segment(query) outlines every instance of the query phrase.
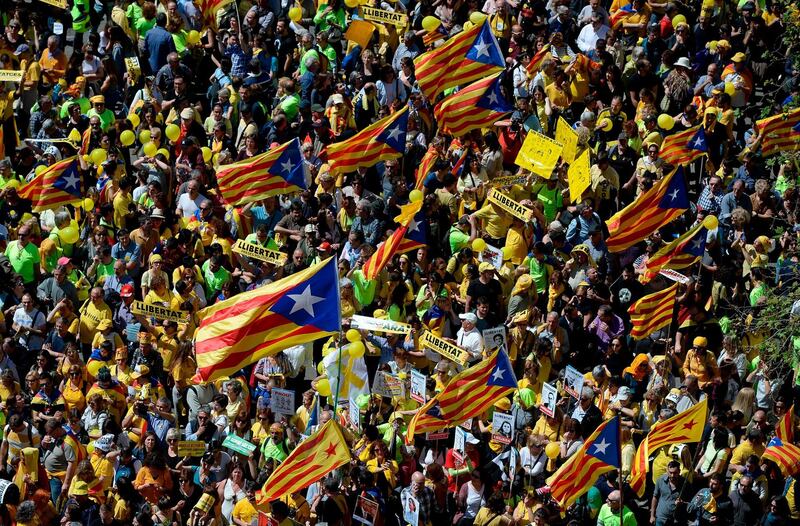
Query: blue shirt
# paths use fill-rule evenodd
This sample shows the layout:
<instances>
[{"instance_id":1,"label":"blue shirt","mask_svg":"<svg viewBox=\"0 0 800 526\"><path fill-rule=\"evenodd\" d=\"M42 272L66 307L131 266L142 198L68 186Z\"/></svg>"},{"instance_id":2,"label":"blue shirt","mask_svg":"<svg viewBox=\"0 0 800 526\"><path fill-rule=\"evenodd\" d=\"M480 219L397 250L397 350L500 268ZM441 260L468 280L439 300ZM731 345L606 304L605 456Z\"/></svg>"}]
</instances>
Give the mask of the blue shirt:
<instances>
[{"instance_id":1,"label":"blue shirt","mask_svg":"<svg viewBox=\"0 0 800 526\"><path fill-rule=\"evenodd\" d=\"M172 35L160 26L156 25L147 34L145 38L145 46L148 51L148 59L152 72L158 72L161 67L167 63L167 55L172 52L176 51Z\"/></svg>"},{"instance_id":2,"label":"blue shirt","mask_svg":"<svg viewBox=\"0 0 800 526\"><path fill-rule=\"evenodd\" d=\"M129 270L129 272L138 273L139 269L139 263L141 260L141 249L139 245L131 241L126 248L119 242L113 245L111 251L112 258L116 260L123 260L126 264L132 262L136 263L136 266L134 270Z\"/></svg>"}]
</instances>

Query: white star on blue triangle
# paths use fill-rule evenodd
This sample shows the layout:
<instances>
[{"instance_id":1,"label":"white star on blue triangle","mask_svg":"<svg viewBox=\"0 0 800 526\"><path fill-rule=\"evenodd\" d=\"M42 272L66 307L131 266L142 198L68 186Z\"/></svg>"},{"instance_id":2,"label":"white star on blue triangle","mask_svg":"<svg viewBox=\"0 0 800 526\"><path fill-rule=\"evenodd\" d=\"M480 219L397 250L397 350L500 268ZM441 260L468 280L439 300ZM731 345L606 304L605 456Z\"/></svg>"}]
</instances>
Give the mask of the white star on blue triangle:
<instances>
[{"instance_id":1,"label":"white star on blue triangle","mask_svg":"<svg viewBox=\"0 0 800 526\"><path fill-rule=\"evenodd\" d=\"M269 310L273 313L281 315L291 322L299 326L310 325L320 330L329 332L338 331L340 327L340 322L338 309L332 307L339 304L337 285L338 280L336 258L331 258L327 263L308 279L287 290Z\"/></svg>"},{"instance_id":2,"label":"white star on blue triangle","mask_svg":"<svg viewBox=\"0 0 800 526\"><path fill-rule=\"evenodd\" d=\"M513 111L512 107L503 96L500 87L499 77L494 79L490 85L486 89L482 97L477 101L476 106L489 110L497 112L505 113Z\"/></svg>"},{"instance_id":3,"label":"white star on blue triangle","mask_svg":"<svg viewBox=\"0 0 800 526\"><path fill-rule=\"evenodd\" d=\"M82 195L81 188L81 179L77 169L77 162L72 161L61 173L54 182L53 186L58 189L69 194L79 197Z\"/></svg>"},{"instance_id":4,"label":"white star on blue triangle","mask_svg":"<svg viewBox=\"0 0 800 526\"><path fill-rule=\"evenodd\" d=\"M591 456L613 467L619 468L621 464L620 459L619 430L619 418L614 416L600 433L591 443L587 444L586 454Z\"/></svg>"},{"instance_id":5,"label":"white star on blue triangle","mask_svg":"<svg viewBox=\"0 0 800 526\"><path fill-rule=\"evenodd\" d=\"M269 174L283 178L290 184L300 187L302 189L307 189L306 185L304 164L299 144L299 140L294 139L268 169Z\"/></svg>"},{"instance_id":6,"label":"white star on blue triangle","mask_svg":"<svg viewBox=\"0 0 800 526\"><path fill-rule=\"evenodd\" d=\"M491 31L489 24L484 24L481 30L477 36L472 46L466 53L466 58L473 61L496 66L501 68L505 67L505 62L497 40Z\"/></svg>"},{"instance_id":7,"label":"white star on blue triangle","mask_svg":"<svg viewBox=\"0 0 800 526\"><path fill-rule=\"evenodd\" d=\"M493 386L513 388L517 388L517 381L512 368L511 364L507 355L504 351L500 350L497 355L494 366L487 382L487 386Z\"/></svg>"},{"instance_id":8,"label":"white star on blue triangle","mask_svg":"<svg viewBox=\"0 0 800 526\"><path fill-rule=\"evenodd\" d=\"M684 253L696 256L703 256L705 249L707 230L705 227L701 227L687 242L682 251Z\"/></svg>"},{"instance_id":9,"label":"white star on blue triangle","mask_svg":"<svg viewBox=\"0 0 800 526\"><path fill-rule=\"evenodd\" d=\"M404 111L401 115L377 136L376 140L380 141L401 153L405 153L407 127L408 121L408 112Z\"/></svg>"},{"instance_id":10,"label":"white star on blue triangle","mask_svg":"<svg viewBox=\"0 0 800 526\"><path fill-rule=\"evenodd\" d=\"M707 152L708 151L706 138L704 130L701 126L695 135L691 139L688 144L689 149L698 151Z\"/></svg>"},{"instance_id":11,"label":"white star on blue triangle","mask_svg":"<svg viewBox=\"0 0 800 526\"><path fill-rule=\"evenodd\" d=\"M418 212L409 224L409 228L405 238L425 246L427 243L427 220L424 212ZM415 223L417 228L410 228Z\"/></svg>"},{"instance_id":12,"label":"white star on blue triangle","mask_svg":"<svg viewBox=\"0 0 800 526\"><path fill-rule=\"evenodd\" d=\"M689 198L685 180L683 167L681 165L672 177L664 195L658 204L659 208L666 209L687 209L689 206Z\"/></svg>"},{"instance_id":13,"label":"white star on blue triangle","mask_svg":"<svg viewBox=\"0 0 800 526\"><path fill-rule=\"evenodd\" d=\"M792 127L792 130L795 132L800 132L800 122L797 122L799 123Z\"/></svg>"}]
</instances>

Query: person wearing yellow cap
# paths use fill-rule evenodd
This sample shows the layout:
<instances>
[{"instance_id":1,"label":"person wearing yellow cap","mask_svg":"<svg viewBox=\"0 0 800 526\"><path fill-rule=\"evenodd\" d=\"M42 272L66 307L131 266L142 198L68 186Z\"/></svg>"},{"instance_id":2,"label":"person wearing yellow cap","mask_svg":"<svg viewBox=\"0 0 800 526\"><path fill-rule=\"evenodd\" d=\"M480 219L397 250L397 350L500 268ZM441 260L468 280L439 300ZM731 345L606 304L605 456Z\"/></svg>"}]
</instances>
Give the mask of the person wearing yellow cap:
<instances>
[{"instance_id":1,"label":"person wearing yellow cap","mask_svg":"<svg viewBox=\"0 0 800 526\"><path fill-rule=\"evenodd\" d=\"M105 97L102 95L96 95L90 98L90 100L92 107L86 115L90 118L96 115L100 120L101 124L101 128L103 131L107 131L113 123L115 119L113 112L105 106Z\"/></svg>"},{"instance_id":2,"label":"person wearing yellow cap","mask_svg":"<svg viewBox=\"0 0 800 526\"><path fill-rule=\"evenodd\" d=\"M746 64L747 56L742 52L737 52L731 58L731 63L726 66L723 70L721 76L723 82L732 84L736 92L731 96L733 108L741 108L745 106L751 95L754 85L754 81L752 72Z\"/></svg>"},{"instance_id":3,"label":"person wearing yellow cap","mask_svg":"<svg viewBox=\"0 0 800 526\"><path fill-rule=\"evenodd\" d=\"M692 343L692 348L688 351L682 367L684 375L691 375L695 376L701 389L711 383L715 378L719 378L719 368L714 353L707 349L708 345L708 341L706 337L702 336L696 336Z\"/></svg>"}]
</instances>

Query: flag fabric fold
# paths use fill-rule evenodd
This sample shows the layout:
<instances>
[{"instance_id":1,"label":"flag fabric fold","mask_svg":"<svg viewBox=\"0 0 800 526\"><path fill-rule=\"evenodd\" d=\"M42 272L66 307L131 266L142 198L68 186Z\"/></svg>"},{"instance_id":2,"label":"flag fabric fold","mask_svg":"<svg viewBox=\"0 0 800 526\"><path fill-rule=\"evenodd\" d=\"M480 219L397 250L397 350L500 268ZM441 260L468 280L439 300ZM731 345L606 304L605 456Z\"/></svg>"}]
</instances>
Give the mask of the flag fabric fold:
<instances>
[{"instance_id":1,"label":"flag fabric fold","mask_svg":"<svg viewBox=\"0 0 800 526\"><path fill-rule=\"evenodd\" d=\"M533 77L538 73L542 66L545 60L552 57L549 46L545 46L532 56L526 68L528 76Z\"/></svg>"},{"instance_id":2,"label":"flag fabric fold","mask_svg":"<svg viewBox=\"0 0 800 526\"><path fill-rule=\"evenodd\" d=\"M82 181L76 157L70 157L48 167L36 176L18 191L19 198L32 201L32 211L37 212L53 209L69 204L73 204L83 201Z\"/></svg>"},{"instance_id":3,"label":"flag fabric fold","mask_svg":"<svg viewBox=\"0 0 800 526\"><path fill-rule=\"evenodd\" d=\"M759 135L762 139L760 143L761 153L765 157L783 151L792 151L800 148L800 129L797 128L800 124L800 107L787 113L782 113L765 118L757 121L755 127Z\"/></svg>"},{"instance_id":4,"label":"flag fabric fold","mask_svg":"<svg viewBox=\"0 0 800 526\"><path fill-rule=\"evenodd\" d=\"M707 153L708 149L704 129L699 125L681 132L669 135L665 138L660 148L659 157L665 162L676 167L690 163Z\"/></svg>"},{"instance_id":5,"label":"flag fabric fold","mask_svg":"<svg viewBox=\"0 0 800 526\"><path fill-rule=\"evenodd\" d=\"M678 284L674 283L673 285L655 293L642 297L631 305L628 310L632 327L630 334L634 339L642 339L659 329L669 324L672 320Z\"/></svg>"},{"instance_id":6,"label":"flag fabric fold","mask_svg":"<svg viewBox=\"0 0 800 526\"><path fill-rule=\"evenodd\" d=\"M433 144L430 144L426 152L421 160L416 172L416 176L415 189L422 189L424 181L428 174L432 171L434 166L439 158L439 152Z\"/></svg>"},{"instance_id":7,"label":"flag fabric fold","mask_svg":"<svg viewBox=\"0 0 800 526\"><path fill-rule=\"evenodd\" d=\"M500 77L500 72L476 82L442 100L434 109L434 114L441 131L454 137L460 137L474 130L488 127L507 113L513 111L513 107L504 97L501 90Z\"/></svg>"},{"instance_id":8,"label":"flag fabric fold","mask_svg":"<svg viewBox=\"0 0 800 526\"><path fill-rule=\"evenodd\" d=\"M339 332L341 325L341 315L336 258L330 258L295 274L213 305L199 312L201 322L196 334L197 381L208 381L232 374L246 366L289 347L309 342Z\"/></svg>"},{"instance_id":9,"label":"flag fabric fold","mask_svg":"<svg viewBox=\"0 0 800 526\"><path fill-rule=\"evenodd\" d=\"M404 106L402 109L376 122L344 141L329 145L326 150L328 163L332 175L353 172L361 167L370 167L381 161L398 158L405 153L408 116L408 106Z\"/></svg>"},{"instance_id":10,"label":"flag fabric fold","mask_svg":"<svg viewBox=\"0 0 800 526\"><path fill-rule=\"evenodd\" d=\"M392 258L396 252L407 232L407 227L401 226L394 231L386 240L378 246L370 258L364 263L363 272L365 279L372 280L376 278Z\"/></svg>"},{"instance_id":11,"label":"flag fabric fold","mask_svg":"<svg viewBox=\"0 0 800 526\"><path fill-rule=\"evenodd\" d=\"M762 460L770 460L778 465L783 475L787 477L796 475L800 469L800 448L792 443L784 440L776 436L771 439L762 455Z\"/></svg>"},{"instance_id":12,"label":"flag fabric fold","mask_svg":"<svg viewBox=\"0 0 800 526\"><path fill-rule=\"evenodd\" d=\"M716 217L707 215L704 222L697 224L681 236L660 249L650 257L646 263L646 270L650 276L664 269L681 269L690 266L700 259L704 255L708 230L705 225L705 221L716 222Z\"/></svg>"},{"instance_id":13,"label":"flag fabric fold","mask_svg":"<svg viewBox=\"0 0 800 526\"><path fill-rule=\"evenodd\" d=\"M776 426L776 436L786 443L794 443L794 414L795 408L793 404L783 417L779 421Z\"/></svg>"}]
</instances>

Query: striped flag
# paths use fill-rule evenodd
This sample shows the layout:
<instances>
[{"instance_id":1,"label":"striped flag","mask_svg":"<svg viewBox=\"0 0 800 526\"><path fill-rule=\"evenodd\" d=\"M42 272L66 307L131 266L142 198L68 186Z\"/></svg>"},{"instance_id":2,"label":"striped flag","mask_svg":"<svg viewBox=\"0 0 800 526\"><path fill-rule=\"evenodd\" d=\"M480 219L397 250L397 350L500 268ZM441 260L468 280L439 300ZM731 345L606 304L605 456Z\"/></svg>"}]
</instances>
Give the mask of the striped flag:
<instances>
[{"instance_id":1,"label":"striped flag","mask_svg":"<svg viewBox=\"0 0 800 526\"><path fill-rule=\"evenodd\" d=\"M482 414L498 399L507 395L517 387L517 381L507 354L499 349L489 357L455 376L442 391L424 405L413 417L408 427L407 438L412 441L414 435L456 426L466 420Z\"/></svg>"},{"instance_id":2,"label":"striped flag","mask_svg":"<svg viewBox=\"0 0 800 526\"><path fill-rule=\"evenodd\" d=\"M351 458L350 452L338 423L332 418L322 426L311 436L299 444L279 466L274 470L262 489L260 504L270 502L305 488L318 481L335 469L350 462Z\"/></svg>"},{"instance_id":3,"label":"striped flag","mask_svg":"<svg viewBox=\"0 0 800 526\"><path fill-rule=\"evenodd\" d=\"M424 181L427 176L432 170L436 162L439 158L439 153L436 147L432 144L430 144L420 163L416 173L416 180L415 189L422 189Z\"/></svg>"},{"instance_id":4,"label":"striped flag","mask_svg":"<svg viewBox=\"0 0 800 526\"><path fill-rule=\"evenodd\" d=\"M412 251L427 245L428 238L427 233L428 223L424 212L418 212L408 224L406 233L399 245L397 249L397 254L400 254Z\"/></svg>"},{"instance_id":5,"label":"striped flag","mask_svg":"<svg viewBox=\"0 0 800 526\"><path fill-rule=\"evenodd\" d=\"M235 1L233 0L196 0L196 4L201 11L203 23L204 26L216 29L216 18L217 12Z\"/></svg>"},{"instance_id":6,"label":"striped flag","mask_svg":"<svg viewBox=\"0 0 800 526\"><path fill-rule=\"evenodd\" d=\"M619 417L615 416L601 424L588 438L583 444L547 481L550 488L550 495L559 505L562 511L566 511L575 501L592 487L600 475L620 468L621 464Z\"/></svg>"},{"instance_id":7,"label":"striped flag","mask_svg":"<svg viewBox=\"0 0 800 526\"><path fill-rule=\"evenodd\" d=\"M653 426L648 434L638 447L632 466L629 483L632 489L642 498L646 484L646 474L648 470L648 459L651 453L668 444L700 442L706 421L708 399L704 399L692 407L666 420L658 422Z\"/></svg>"},{"instance_id":8,"label":"striped flag","mask_svg":"<svg viewBox=\"0 0 800 526\"><path fill-rule=\"evenodd\" d=\"M459 33L438 48L416 57L414 62L417 82L421 90L429 101L435 101L438 95L444 90L455 86L464 85L504 69L505 63L501 49L486 20L485 21L480 24Z\"/></svg>"},{"instance_id":9,"label":"striped flag","mask_svg":"<svg viewBox=\"0 0 800 526\"><path fill-rule=\"evenodd\" d=\"M217 172L218 187L226 203L236 206L258 201L271 196L302 191L306 189L305 168L300 148L300 141L296 138L272 150L249 159L228 165L221 166Z\"/></svg>"},{"instance_id":10,"label":"striped flag","mask_svg":"<svg viewBox=\"0 0 800 526\"><path fill-rule=\"evenodd\" d=\"M526 67L527 74L531 77L535 76L541 68L545 60L552 57L549 46L545 46L535 54L531 58L529 63Z\"/></svg>"},{"instance_id":11,"label":"striped flag","mask_svg":"<svg viewBox=\"0 0 800 526\"><path fill-rule=\"evenodd\" d=\"M423 43L426 48L432 45L436 42L443 39L447 39L449 36L448 32L441 23L432 31L428 31L423 37Z\"/></svg>"},{"instance_id":12,"label":"striped flag","mask_svg":"<svg viewBox=\"0 0 800 526\"><path fill-rule=\"evenodd\" d=\"M70 157L48 167L18 191L18 196L31 201L34 212L40 212L83 201L82 182L76 157Z\"/></svg>"},{"instance_id":13,"label":"striped flag","mask_svg":"<svg viewBox=\"0 0 800 526\"><path fill-rule=\"evenodd\" d=\"M434 109L434 114L442 132L455 137L463 136L473 130L489 127L504 115L514 110L502 94L499 80L500 72L493 75L474 83L442 100Z\"/></svg>"},{"instance_id":14,"label":"striped flag","mask_svg":"<svg viewBox=\"0 0 800 526\"><path fill-rule=\"evenodd\" d=\"M776 426L776 436L785 443L794 443L794 413L795 409L793 404L783 417L779 421Z\"/></svg>"},{"instance_id":15,"label":"striped flag","mask_svg":"<svg viewBox=\"0 0 800 526\"><path fill-rule=\"evenodd\" d=\"M637 10L633 8L633 5L629 3L619 9L612 14L609 21L609 24L612 29L618 29L618 26L623 23L625 19L632 15L637 13Z\"/></svg>"},{"instance_id":16,"label":"striped flag","mask_svg":"<svg viewBox=\"0 0 800 526\"><path fill-rule=\"evenodd\" d=\"M408 116L408 106L404 106L402 109L376 122L344 141L329 145L326 151L331 174L350 173L361 167L370 167L381 161L398 158L405 153Z\"/></svg>"},{"instance_id":17,"label":"striped flag","mask_svg":"<svg viewBox=\"0 0 800 526\"><path fill-rule=\"evenodd\" d=\"M370 258L364 263L363 272L365 279L372 280L376 278L385 267L395 254L407 232L407 227L401 226L395 230L389 238L378 246Z\"/></svg>"},{"instance_id":18,"label":"striped flag","mask_svg":"<svg viewBox=\"0 0 800 526\"><path fill-rule=\"evenodd\" d=\"M705 221L694 226L687 232L675 240L660 249L647 260L646 267L648 274L653 275L663 269L681 269L692 265L702 257L705 251L706 239L708 232ZM714 223L717 219L713 216L707 216L706 220L712 217Z\"/></svg>"},{"instance_id":19,"label":"striped flag","mask_svg":"<svg viewBox=\"0 0 800 526\"><path fill-rule=\"evenodd\" d=\"M675 134L667 136L664 140L661 147L659 156L665 162L673 166L678 166L690 163L707 153L707 144L705 134L702 126L697 126Z\"/></svg>"},{"instance_id":20,"label":"striped flag","mask_svg":"<svg viewBox=\"0 0 800 526\"><path fill-rule=\"evenodd\" d=\"M631 336L635 339L643 339L655 331L669 324L672 319L676 298L678 283L675 283L669 287L658 292L642 297L628 308L632 325Z\"/></svg>"},{"instance_id":21,"label":"striped flag","mask_svg":"<svg viewBox=\"0 0 800 526\"><path fill-rule=\"evenodd\" d=\"M796 128L800 123L800 107L787 113L783 113L776 115L757 121L755 127L758 133L759 137L763 137L760 144L762 156L768 156L783 151L792 151L800 148L800 134Z\"/></svg>"},{"instance_id":22,"label":"striped flag","mask_svg":"<svg viewBox=\"0 0 800 526\"><path fill-rule=\"evenodd\" d=\"M312 407L308 414L309 416L304 432L305 435L310 435L319 423L319 397L318 393L315 393L313 398Z\"/></svg>"},{"instance_id":23,"label":"striped flag","mask_svg":"<svg viewBox=\"0 0 800 526\"><path fill-rule=\"evenodd\" d=\"M330 258L295 274L213 305L199 312L201 322L196 334L197 381L208 381L231 375L240 369L265 357L273 355L286 348L318 339L339 332L341 325L341 314L338 287L337 267L335 258Z\"/></svg>"},{"instance_id":24,"label":"striped flag","mask_svg":"<svg viewBox=\"0 0 800 526\"><path fill-rule=\"evenodd\" d=\"M770 460L776 463L785 477L796 475L800 469L800 447L799 447L776 436L771 439L762 455L762 460Z\"/></svg>"},{"instance_id":25,"label":"striped flag","mask_svg":"<svg viewBox=\"0 0 800 526\"><path fill-rule=\"evenodd\" d=\"M609 252L620 252L639 242L664 225L669 223L681 215L689 206L689 200L683 167L668 174L632 203L606 221L609 232L609 238L607 244Z\"/></svg>"}]
</instances>

